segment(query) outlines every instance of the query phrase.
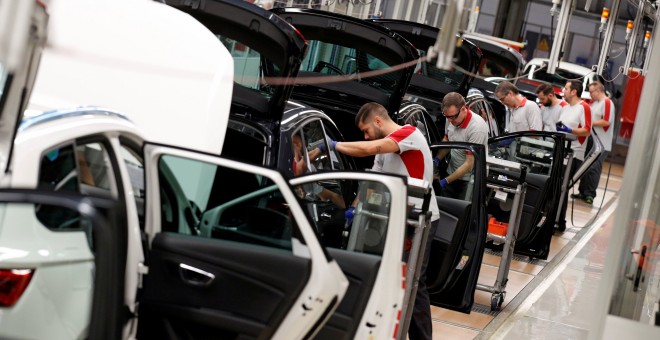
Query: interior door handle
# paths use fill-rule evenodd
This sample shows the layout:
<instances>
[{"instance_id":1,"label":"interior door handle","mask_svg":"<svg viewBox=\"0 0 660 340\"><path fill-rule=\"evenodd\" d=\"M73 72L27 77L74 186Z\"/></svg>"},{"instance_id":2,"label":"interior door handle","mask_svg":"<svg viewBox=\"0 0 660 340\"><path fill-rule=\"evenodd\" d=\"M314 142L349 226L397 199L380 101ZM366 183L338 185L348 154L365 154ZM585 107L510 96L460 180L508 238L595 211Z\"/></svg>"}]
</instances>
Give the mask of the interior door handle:
<instances>
[{"instance_id":1,"label":"interior door handle","mask_svg":"<svg viewBox=\"0 0 660 340\"><path fill-rule=\"evenodd\" d=\"M207 286L211 284L215 278L215 275L213 274L197 268L180 262L179 267L179 272L182 280L188 284L201 287Z\"/></svg>"}]
</instances>

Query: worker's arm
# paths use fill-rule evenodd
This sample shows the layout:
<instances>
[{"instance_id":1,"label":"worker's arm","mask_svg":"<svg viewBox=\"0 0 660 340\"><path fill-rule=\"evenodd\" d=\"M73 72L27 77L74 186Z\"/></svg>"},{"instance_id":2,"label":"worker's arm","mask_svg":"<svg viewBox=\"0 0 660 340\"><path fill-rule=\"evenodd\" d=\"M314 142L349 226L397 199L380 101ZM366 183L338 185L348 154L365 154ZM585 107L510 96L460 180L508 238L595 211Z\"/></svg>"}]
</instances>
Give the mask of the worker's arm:
<instances>
[{"instance_id":1,"label":"worker's arm","mask_svg":"<svg viewBox=\"0 0 660 340\"><path fill-rule=\"evenodd\" d=\"M447 183L451 183L462 178L466 174L472 170L474 162L474 157L471 153L467 153L466 156L465 162L457 169L453 172L453 173L446 177Z\"/></svg>"},{"instance_id":2,"label":"worker's arm","mask_svg":"<svg viewBox=\"0 0 660 340\"><path fill-rule=\"evenodd\" d=\"M591 132L591 129L583 128L575 128L570 132L578 136L589 136Z\"/></svg>"},{"instance_id":3,"label":"worker's arm","mask_svg":"<svg viewBox=\"0 0 660 340\"><path fill-rule=\"evenodd\" d=\"M398 152L400 151L398 144L393 140L389 138L382 138L382 139L370 141L344 142L337 142L335 146L336 150L344 154L355 157L362 157L380 154Z\"/></svg>"},{"instance_id":4,"label":"worker's arm","mask_svg":"<svg viewBox=\"0 0 660 340\"><path fill-rule=\"evenodd\" d=\"M610 126L610 122L606 120L602 119L598 119L600 120L597 120L592 123L594 125L592 126L606 127Z\"/></svg>"}]
</instances>

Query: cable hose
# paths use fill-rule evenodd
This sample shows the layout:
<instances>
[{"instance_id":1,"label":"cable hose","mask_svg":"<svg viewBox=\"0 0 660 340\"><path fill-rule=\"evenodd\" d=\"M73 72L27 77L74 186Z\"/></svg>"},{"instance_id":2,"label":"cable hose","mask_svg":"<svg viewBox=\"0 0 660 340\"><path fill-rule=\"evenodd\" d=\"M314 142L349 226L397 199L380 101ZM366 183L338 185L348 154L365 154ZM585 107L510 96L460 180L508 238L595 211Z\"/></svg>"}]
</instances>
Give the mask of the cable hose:
<instances>
[{"instance_id":1,"label":"cable hose","mask_svg":"<svg viewBox=\"0 0 660 340\"><path fill-rule=\"evenodd\" d=\"M604 161L608 161L609 159L609 167L606 179L605 188L604 186L603 196L600 205L597 210L596 215L595 213L594 218L598 216L601 210L604 203L606 192L607 194L607 189L611 172L612 164L612 154L610 151L610 153ZM571 223L573 227L582 228L586 226L586 224L583 226L577 226L574 221L574 211L575 199L573 199L571 207ZM573 186L573 193L575 193L575 186Z\"/></svg>"}]
</instances>

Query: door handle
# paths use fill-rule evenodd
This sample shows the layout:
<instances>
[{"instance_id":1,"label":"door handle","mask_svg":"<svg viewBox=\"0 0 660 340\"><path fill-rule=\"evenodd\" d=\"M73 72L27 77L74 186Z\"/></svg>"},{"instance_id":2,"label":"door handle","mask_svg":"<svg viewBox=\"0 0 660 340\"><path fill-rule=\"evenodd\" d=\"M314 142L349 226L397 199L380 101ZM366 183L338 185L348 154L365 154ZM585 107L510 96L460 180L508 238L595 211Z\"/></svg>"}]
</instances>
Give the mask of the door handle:
<instances>
[{"instance_id":1,"label":"door handle","mask_svg":"<svg viewBox=\"0 0 660 340\"><path fill-rule=\"evenodd\" d=\"M215 279L215 275L213 274L197 268L180 262L179 267L179 273L182 280L188 284L195 286L202 287L210 285Z\"/></svg>"}]
</instances>

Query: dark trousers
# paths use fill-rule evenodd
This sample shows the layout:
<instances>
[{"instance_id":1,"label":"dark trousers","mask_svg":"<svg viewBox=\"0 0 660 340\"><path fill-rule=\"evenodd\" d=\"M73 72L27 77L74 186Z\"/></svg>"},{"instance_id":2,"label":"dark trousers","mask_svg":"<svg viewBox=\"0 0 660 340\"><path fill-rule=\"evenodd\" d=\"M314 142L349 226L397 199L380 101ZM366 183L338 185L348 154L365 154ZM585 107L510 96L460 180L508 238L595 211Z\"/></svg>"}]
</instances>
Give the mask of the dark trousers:
<instances>
[{"instance_id":1,"label":"dark trousers","mask_svg":"<svg viewBox=\"0 0 660 340\"><path fill-rule=\"evenodd\" d=\"M580 194L584 196L589 196L595 198L602 170L602 166L604 161L607 156L608 152L604 150L599 157L583 176L580 181L579 190Z\"/></svg>"},{"instance_id":2,"label":"dark trousers","mask_svg":"<svg viewBox=\"0 0 660 340\"><path fill-rule=\"evenodd\" d=\"M439 191L434 191L443 197L448 197L458 199L465 199L467 193L468 185L469 181L459 180L455 180L455 181L446 185L444 189L440 189Z\"/></svg>"},{"instance_id":3,"label":"dark trousers","mask_svg":"<svg viewBox=\"0 0 660 340\"><path fill-rule=\"evenodd\" d=\"M429 261L431 244L439 224L439 219L432 222L429 232L424 253L418 285L417 292L414 304L412 316L408 332L410 340L426 339L431 340L432 338L432 322L430 306L430 299L426 284L426 269Z\"/></svg>"},{"instance_id":4,"label":"dark trousers","mask_svg":"<svg viewBox=\"0 0 660 340\"><path fill-rule=\"evenodd\" d=\"M559 231L564 231L566 228L566 214L569 203L568 200L568 193L571 189L567 189L564 193L564 198L563 202L564 202L563 206L559 213L560 215L558 221L558 227ZM576 158L573 158L571 170L569 176L569 180L574 175L578 168L582 165L583 161Z\"/></svg>"}]
</instances>

